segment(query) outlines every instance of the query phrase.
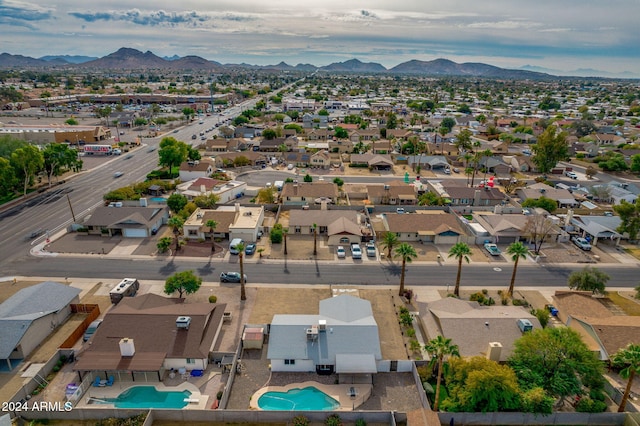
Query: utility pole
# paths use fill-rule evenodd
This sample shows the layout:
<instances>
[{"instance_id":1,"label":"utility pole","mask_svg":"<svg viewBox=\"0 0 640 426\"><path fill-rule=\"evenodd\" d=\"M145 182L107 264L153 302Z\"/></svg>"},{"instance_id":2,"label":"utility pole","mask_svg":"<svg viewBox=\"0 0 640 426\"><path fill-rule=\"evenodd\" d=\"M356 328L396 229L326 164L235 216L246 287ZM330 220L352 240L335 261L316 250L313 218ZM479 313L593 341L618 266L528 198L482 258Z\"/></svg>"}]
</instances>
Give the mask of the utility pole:
<instances>
[{"instance_id":1,"label":"utility pole","mask_svg":"<svg viewBox=\"0 0 640 426\"><path fill-rule=\"evenodd\" d=\"M66 195L69 206L72 216L73 222L76 223L76 220L74 212L71 204L69 195L68 194Z\"/></svg>"}]
</instances>

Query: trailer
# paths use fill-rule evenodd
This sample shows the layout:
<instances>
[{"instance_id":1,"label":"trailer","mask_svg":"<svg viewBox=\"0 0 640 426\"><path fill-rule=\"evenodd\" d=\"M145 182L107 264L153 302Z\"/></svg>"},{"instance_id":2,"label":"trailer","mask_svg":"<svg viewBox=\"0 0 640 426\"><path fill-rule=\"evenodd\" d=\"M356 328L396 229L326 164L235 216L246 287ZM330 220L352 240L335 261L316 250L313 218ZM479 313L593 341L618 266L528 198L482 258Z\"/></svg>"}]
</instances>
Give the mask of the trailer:
<instances>
[{"instance_id":1,"label":"trailer","mask_svg":"<svg viewBox=\"0 0 640 426\"><path fill-rule=\"evenodd\" d=\"M84 150L85 154L92 155L109 155L111 154L113 149L111 145L84 145Z\"/></svg>"}]
</instances>

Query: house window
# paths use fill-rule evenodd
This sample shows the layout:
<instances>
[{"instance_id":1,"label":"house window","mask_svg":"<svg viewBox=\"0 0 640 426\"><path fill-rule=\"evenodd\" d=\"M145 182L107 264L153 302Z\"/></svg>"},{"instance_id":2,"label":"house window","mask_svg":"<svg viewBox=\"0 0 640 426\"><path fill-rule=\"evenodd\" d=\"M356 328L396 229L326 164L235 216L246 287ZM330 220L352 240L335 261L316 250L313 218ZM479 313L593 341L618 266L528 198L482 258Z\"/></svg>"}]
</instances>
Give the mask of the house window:
<instances>
[{"instance_id":1,"label":"house window","mask_svg":"<svg viewBox=\"0 0 640 426\"><path fill-rule=\"evenodd\" d=\"M197 235L197 230L190 229L188 232L188 235L193 236Z\"/></svg>"},{"instance_id":2,"label":"house window","mask_svg":"<svg viewBox=\"0 0 640 426\"><path fill-rule=\"evenodd\" d=\"M285 365L295 365L295 359L285 359L284 362Z\"/></svg>"},{"instance_id":3,"label":"house window","mask_svg":"<svg viewBox=\"0 0 640 426\"><path fill-rule=\"evenodd\" d=\"M301 234L301 228L300 226L296 226L294 229L294 232L299 234L300 232Z\"/></svg>"},{"instance_id":4,"label":"house window","mask_svg":"<svg viewBox=\"0 0 640 426\"><path fill-rule=\"evenodd\" d=\"M195 359L191 358L187 358L186 361L187 364L195 364Z\"/></svg>"},{"instance_id":5,"label":"house window","mask_svg":"<svg viewBox=\"0 0 640 426\"><path fill-rule=\"evenodd\" d=\"M397 238L398 237L401 237L401 233L396 233Z\"/></svg>"}]
</instances>

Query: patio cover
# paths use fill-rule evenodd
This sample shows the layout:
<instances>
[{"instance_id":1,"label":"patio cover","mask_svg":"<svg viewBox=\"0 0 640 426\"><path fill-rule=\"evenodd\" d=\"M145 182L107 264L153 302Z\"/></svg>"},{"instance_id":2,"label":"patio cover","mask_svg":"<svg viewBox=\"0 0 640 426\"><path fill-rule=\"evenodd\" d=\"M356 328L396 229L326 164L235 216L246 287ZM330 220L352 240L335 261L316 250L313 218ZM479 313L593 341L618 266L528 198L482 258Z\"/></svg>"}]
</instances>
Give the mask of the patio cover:
<instances>
[{"instance_id":1,"label":"patio cover","mask_svg":"<svg viewBox=\"0 0 640 426\"><path fill-rule=\"evenodd\" d=\"M132 357L123 357L118 353L117 355L112 352L91 352L87 351L78 358L74 368L75 371L92 371L96 370L105 371L158 371L162 368L166 355L164 352L149 352L137 353Z\"/></svg>"},{"instance_id":2,"label":"patio cover","mask_svg":"<svg viewBox=\"0 0 640 426\"><path fill-rule=\"evenodd\" d=\"M377 373L377 368L375 359L373 354L336 354L336 373Z\"/></svg>"}]
</instances>

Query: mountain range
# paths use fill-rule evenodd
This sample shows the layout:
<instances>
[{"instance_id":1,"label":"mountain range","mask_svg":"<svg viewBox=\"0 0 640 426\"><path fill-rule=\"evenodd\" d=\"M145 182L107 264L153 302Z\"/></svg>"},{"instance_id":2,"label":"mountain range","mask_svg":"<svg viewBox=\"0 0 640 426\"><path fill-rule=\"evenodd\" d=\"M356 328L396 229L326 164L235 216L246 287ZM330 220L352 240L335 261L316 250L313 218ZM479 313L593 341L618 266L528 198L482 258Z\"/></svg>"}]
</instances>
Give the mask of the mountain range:
<instances>
[{"instance_id":1,"label":"mountain range","mask_svg":"<svg viewBox=\"0 0 640 426\"><path fill-rule=\"evenodd\" d=\"M520 69L506 69L482 63L458 63L442 58L429 61L413 60L401 63L389 69L378 63L361 61L357 59L334 63L319 67L309 64L299 64L294 66L281 62L275 65L223 64L196 56L185 56L159 57L150 51L142 52L135 49L122 47L115 52L100 58L84 56L50 55L39 58L4 53L0 54L0 68L46 68L79 69L140 70L162 69L171 70L195 70L217 72L235 68L257 69L281 71L369 73L384 73L412 75L475 77L517 79L552 79L559 75L567 75L564 72L530 66L525 66ZM575 76L603 75L604 73L594 70L576 70ZM620 75L611 75L608 77L632 78L631 73Z\"/></svg>"}]
</instances>

